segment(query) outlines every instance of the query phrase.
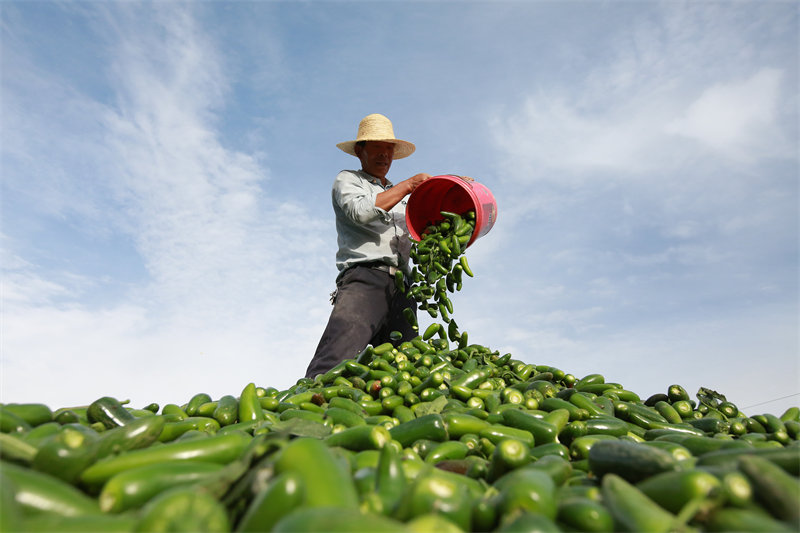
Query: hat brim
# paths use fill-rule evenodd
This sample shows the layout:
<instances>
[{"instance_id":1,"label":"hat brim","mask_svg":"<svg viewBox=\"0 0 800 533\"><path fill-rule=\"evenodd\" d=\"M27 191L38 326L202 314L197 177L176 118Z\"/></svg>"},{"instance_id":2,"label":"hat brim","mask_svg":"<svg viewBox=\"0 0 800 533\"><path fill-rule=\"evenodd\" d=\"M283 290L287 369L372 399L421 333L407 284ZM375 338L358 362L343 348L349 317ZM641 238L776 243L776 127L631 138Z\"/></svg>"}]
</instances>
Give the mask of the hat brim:
<instances>
[{"instance_id":1,"label":"hat brim","mask_svg":"<svg viewBox=\"0 0 800 533\"><path fill-rule=\"evenodd\" d=\"M393 155L393 160L400 159L410 156L415 150L415 145L407 141L396 139L360 139L364 141L376 141L393 143L395 147ZM340 143L339 142L336 146L343 151L351 155L356 156L355 150L355 146L359 140L354 140Z\"/></svg>"}]
</instances>

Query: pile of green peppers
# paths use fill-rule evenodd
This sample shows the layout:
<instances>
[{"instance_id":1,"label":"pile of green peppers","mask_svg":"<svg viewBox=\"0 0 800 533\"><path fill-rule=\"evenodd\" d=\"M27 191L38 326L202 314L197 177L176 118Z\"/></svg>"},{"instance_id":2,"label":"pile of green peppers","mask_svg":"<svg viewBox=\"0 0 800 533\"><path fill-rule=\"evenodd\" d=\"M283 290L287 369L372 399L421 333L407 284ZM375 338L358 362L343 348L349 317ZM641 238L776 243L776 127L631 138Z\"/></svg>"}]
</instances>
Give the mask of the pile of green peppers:
<instances>
[{"instance_id":1,"label":"pile of green peppers","mask_svg":"<svg viewBox=\"0 0 800 533\"><path fill-rule=\"evenodd\" d=\"M313 379L302 378L285 391L249 383L238 393L214 398L201 392L181 403L136 407L112 397L99 398L87 406L54 409L40 403L0 405L0 531L210 531L373 531L437 532L794 531L800 528L800 408L793 407L780 414L745 414L719 393L702 387L693 400L680 384L646 398L598 373L577 377L551 365L528 363L470 341L453 324L446 293L461 287L461 273L472 274L459 247L471 230L470 214L448 214L416 245L412 280L398 279L427 312L443 321L412 340L372 346Z\"/></svg>"}]
</instances>

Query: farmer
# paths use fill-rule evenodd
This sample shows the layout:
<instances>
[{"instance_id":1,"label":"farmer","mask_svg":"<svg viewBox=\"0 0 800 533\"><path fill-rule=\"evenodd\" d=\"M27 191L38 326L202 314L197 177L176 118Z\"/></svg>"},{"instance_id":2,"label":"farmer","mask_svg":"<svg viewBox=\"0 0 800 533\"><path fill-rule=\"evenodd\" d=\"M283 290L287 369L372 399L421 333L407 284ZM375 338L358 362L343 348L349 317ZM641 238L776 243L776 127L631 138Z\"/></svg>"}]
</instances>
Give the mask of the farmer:
<instances>
[{"instance_id":1,"label":"farmer","mask_svg":"<svg viewBox=\"0 0 800 533\"><path fill-rule=\"evenodd\" d=\"M333 310L305 375L310 378L327 371L343 360L354 357L370 343L375 346L390 340L390 332L400 331L405 341L418 334L404 317L403 310L408 307L416 314L416 304L396 287L395 271L410 272L409 262L410 242L405 221L405 199L418 185L432 176L422 172L393 185L386 177L393 160L410 156L416 148L412 143L395 138L392 124L388 118L379 114L370 114L359 122L356 140L336 144L341 150L359 158L361 170L342 170L335 179L332 190L332 197L338 240L336 289L332 295Z\"/></svg>"}]
</instances>

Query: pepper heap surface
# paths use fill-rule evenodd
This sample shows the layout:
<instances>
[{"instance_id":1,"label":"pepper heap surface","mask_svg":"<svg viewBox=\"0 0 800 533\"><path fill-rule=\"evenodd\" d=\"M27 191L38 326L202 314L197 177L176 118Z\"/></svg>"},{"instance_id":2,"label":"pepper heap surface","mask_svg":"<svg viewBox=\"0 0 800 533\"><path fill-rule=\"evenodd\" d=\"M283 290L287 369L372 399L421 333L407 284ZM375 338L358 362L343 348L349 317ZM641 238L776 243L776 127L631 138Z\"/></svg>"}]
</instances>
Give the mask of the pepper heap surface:
<instances>
[{"instance_id":1,"label":"pepper heap surface","mask_svg":"<svg viewBox=\"0 0 800 533\"><path fill-rule=\"evenodd\" d=\"M470 235L469 214L447 214L416 244L411 279L396 278L433 318L441 318L416 339L373 346L312 380L304 378L285 391L249 383L238 393L215 398L201 392L181 403L134 408L109 396L83 407L52 409L43 404L7 404L0 406L0 510L0 531L439 531L797 531L800 527L800 408L793 407L779 416L767 413L746 415L716 392L701 387L694 401L680 384L643 400L630 388L595 373L578 378L552 365L527 363L470 341L455 325L447 293L460 288L462 273L472 274L461 250Z\"/></svg>"}]
</instances>

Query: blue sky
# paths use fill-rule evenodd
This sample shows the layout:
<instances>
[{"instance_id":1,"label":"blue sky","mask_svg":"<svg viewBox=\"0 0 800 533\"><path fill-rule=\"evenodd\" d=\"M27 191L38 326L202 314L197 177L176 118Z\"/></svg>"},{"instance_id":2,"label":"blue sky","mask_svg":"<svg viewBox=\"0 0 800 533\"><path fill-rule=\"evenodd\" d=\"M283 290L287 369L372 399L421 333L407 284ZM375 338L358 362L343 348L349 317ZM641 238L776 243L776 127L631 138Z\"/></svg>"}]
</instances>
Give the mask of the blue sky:
<instances>
[{"instance_id":1,"label":"blue sky","mask_svg":"<svg viewBox=\"0 0 800 533\"><path fill-rule=\"evenodd\" d=\"M577 2L8 2L2 2L2 337L2 402L42 401L54 407L87 404L103 394L131 400L132 405L183 403L196 393L238 394L248 382L285 389L302 376L329 315L336 242L329 190L337 171L358 164L334 145L354 138L359 119L376 111L392 118L397 136L417 144L416 154L394 163L389 176L397 182L418 172L471 175L491 189L498 203L498 223L466 252L476 274L454 298L458 325L476 342L535 364L553 365L578 376L598 372L645 397L679 382L693 395L701 386L718 390L752 415L800 404L798 309L798 10L794 2Z\"/></svg>"}]
</instances>

